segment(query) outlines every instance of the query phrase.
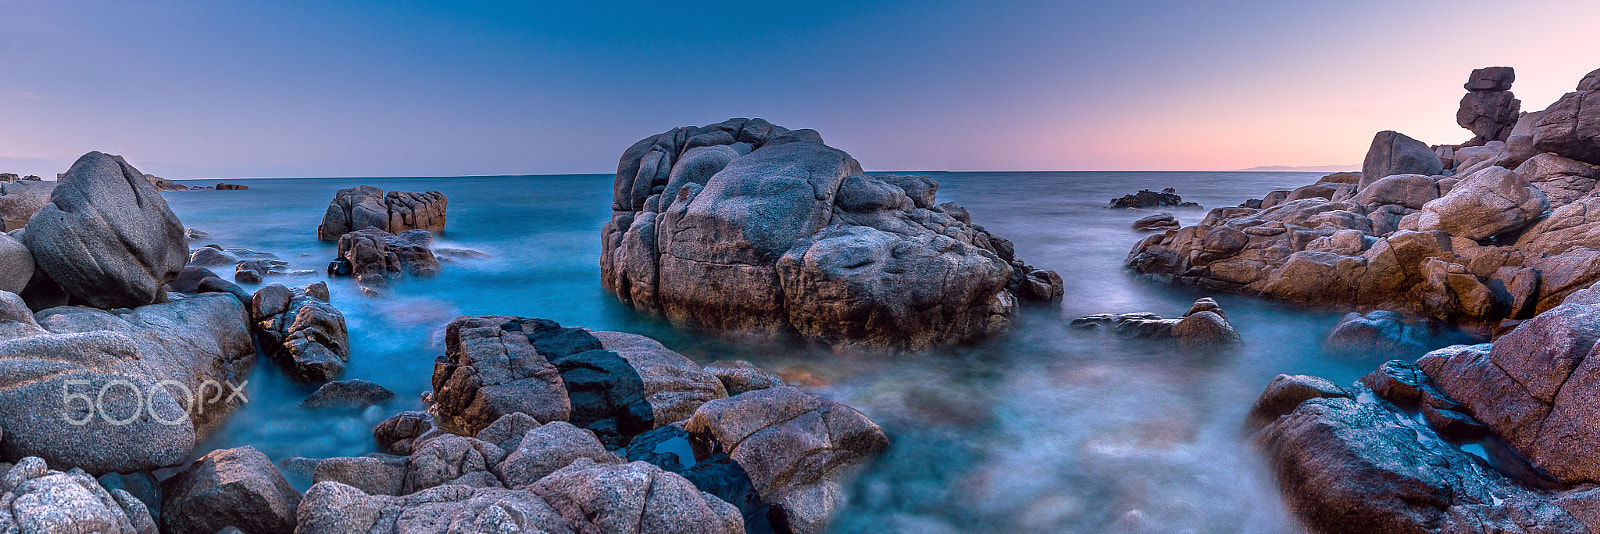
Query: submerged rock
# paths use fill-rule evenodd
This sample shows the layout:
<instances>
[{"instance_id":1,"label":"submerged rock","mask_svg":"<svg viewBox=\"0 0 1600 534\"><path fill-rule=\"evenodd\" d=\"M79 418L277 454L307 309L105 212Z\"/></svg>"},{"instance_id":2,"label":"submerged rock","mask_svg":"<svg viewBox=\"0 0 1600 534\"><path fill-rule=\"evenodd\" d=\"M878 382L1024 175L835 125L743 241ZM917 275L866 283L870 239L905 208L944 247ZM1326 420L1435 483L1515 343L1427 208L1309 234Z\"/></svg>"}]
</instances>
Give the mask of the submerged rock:
<instances>
[{"instance_id":1,"label":"submerged rock","mask_svg":"<svg viewBox=\"0 0 1600 534\"><path fill-rule=\"evenodd\" d=\"M23 240L41 271L76 300L104 309L139 307L160 301L163 285L175 278L188 257L183 227L162 198L139 171L118 157L92 151L77 160L51 193L50 199L29 222Z\"/></svg>"},{"instance_id":2,"label":"submerged rock","mask_svg":"<svg viewBox=\"0 0 1600 534\"><path fill-rule=\"evenodd\" d=\"M345 409L355 409L384 403L394 398L394 393L387 388L372 382L356 379L329 382L321 386L309 397L300 403L302 407L316 409L332 408Z\"/></svg>"},{"instance_id":3,"label":"submerged rock","mask_svg":"<svg viewBox=\"0 0 1600 534\"><path fill-rule=\"evenodd\" d=\"M1099 314L1081 317L1072 321L1071 326L1084 329L1106 329L1122 337L1149 339L1172 340L1182 348L1208 348L1236 346L1244 341L1228 322L1220 306L1209 296L1196 301L1188 312L1179 318L1165 319L1152 313Z\"/></svg>"},{"instance_id":4,"label":"submerged rock","mask_svg":"<svg viewBox=\"0 0 1600 534\"><path fill-rule=\"evenodd\" d=\"M973 224L967 211L951 203L935 204L936 181L921 176L867 176L851 156L824 144L814 130L788 130L760 120L735 119L699 128L679 128L641 140L623 153L616 176L612 220L603 227L602 277L604 288L640 311L662 314L674 321L762 338L793 333L843 349L918 350L982 337L1006 328L1019 298L1059 298L1058 277L1029 267L1013 257L1011 244Z\"/></svg>"},{"instance_id":5,"label":"submerged rock","mask_svg":"<svg viewBox=\"0 0 1600 534\"><path fill-rule=\"evenodd\" d=\"M1416 335L1400 314L1387 311L1376 311L1365 314L1353 312L1346 315L1329 334L1324 345L1332 353L1350 356L1366 356L1377 354L1393 357L1407 357L1414 358L1428 352L1428 348Z\"/></svg>"}]
</instances>

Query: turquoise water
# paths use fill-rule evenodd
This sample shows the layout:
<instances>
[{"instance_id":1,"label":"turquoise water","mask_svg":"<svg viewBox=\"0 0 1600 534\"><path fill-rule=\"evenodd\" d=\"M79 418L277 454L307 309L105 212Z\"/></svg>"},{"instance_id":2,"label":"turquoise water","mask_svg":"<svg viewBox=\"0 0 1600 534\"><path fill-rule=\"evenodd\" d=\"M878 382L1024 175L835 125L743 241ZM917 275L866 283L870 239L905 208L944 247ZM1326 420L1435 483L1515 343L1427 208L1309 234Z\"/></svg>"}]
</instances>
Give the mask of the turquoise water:
<instances>
[{"instance_id":1,"label":"turquoise water","mask_svg":"<svg viewBox=\"0 0 1600 534\"><path fill-rule=\"evenodd\" d=\"M1120 529L1157 532L1277 532L1294 527L1266 473L1237 431L1244 414L1269 379L1280 373L1318 374L1344 384L1382 363L1326 356L1318 345L1340 314L1304 311L1229 295L1216 295L1248 345L1236 353L1209 357L1067 329L1067 320L1090 313L1148 311L1171 317L1182 314L1203 293L1138 280L1120 262L1139 237L1127 224L1149 212L1103 209L1109 199L1144 188L1170 188L1210 209L1312 182L1318 173L1052 172L1046 173L931 173L941 184L939 199L965 205L975 222L1014 242L1019 256L1034 266L1060 271L1067 286L1063 303L1025 309L1013 334L978 345L889 358L839 356L799 344L753 345L674 328L622 306L599 288L600 227L610 218L611 175L501 177L284 179L239 181L251 190L168 192L166 199L185 225L211 234L190 247L213 243L274 253L297 268L323 272L335 246L315 241L316 227L336 189L365 184L389 190L442 191L449 197L448 225L436 246L483 250L489 258L447 263L439 277L392 284L383 298L364 298L349 279L329 280L330 292L351 328L352 357L345 377L372 380L397 392L396 402L358 414L311 412L296 406L313 389L286 382L269 363L260 365L249 383L250 401L196 455L214 448L251 444L274 458L348 456L372 452L371 427L397 410L420 408L447 321L459 315L507 314L554 319L562 324L646 334L700 362L739 357L773 369L819 393L855 406L883 426L894 444L848 488L849 501L834 525L836 531L941 531L1096 532ZM1169 209L1188 225L1203 217L1206 209ZM295 286L324 278L319 275L267 279Z\"/></svg>"}]
</instances>

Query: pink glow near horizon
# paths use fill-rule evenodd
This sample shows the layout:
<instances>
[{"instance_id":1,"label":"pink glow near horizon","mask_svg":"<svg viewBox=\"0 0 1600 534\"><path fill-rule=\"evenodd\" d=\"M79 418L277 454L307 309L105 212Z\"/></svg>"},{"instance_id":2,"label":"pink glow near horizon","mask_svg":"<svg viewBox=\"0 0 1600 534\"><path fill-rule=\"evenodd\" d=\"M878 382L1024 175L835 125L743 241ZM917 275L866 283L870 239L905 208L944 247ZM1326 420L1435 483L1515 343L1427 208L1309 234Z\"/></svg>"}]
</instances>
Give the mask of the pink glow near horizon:
<instances>
[{"instance_id":1,"label":"pink glow near horizon","mask_svg":"<svg viewBox=\"0 0 1600 534\"><path fill-rule=\"evenodd\" d=\"M639 138L677 125L714 123L731 116L761 116L783 126L812 128L874 170L1230 170L1269 165L1359 165L1374 132L1393 128L1430 144L1460 143L1471 135L1453 123L1464 80L1472 68L1506 64L1518 69L1514 90L1527 112L1545 108L1600 62L1584 32L1549 30L1570 21L1600 20L1600 2L1352 2L1326 5L1259 2L1214 7L1154 0L1146 3L989 6L951 4L816 7L719 20L729 10L676 8L653 14L673 21L609 29L619 21L600 12L473 12L465 7L357 10L321 5L270 8L157 2L138 6L100 6L116 15L84 17L65 6L0 4L0 171L54 176L88 149L124 154L144 171L173 178L586 173L610 173L622 148ZM730 25L761 27L782 38L751 34L728 46L681 38ZM121 32L123 21L148 31Z\"/></svg>"}]
</instances>

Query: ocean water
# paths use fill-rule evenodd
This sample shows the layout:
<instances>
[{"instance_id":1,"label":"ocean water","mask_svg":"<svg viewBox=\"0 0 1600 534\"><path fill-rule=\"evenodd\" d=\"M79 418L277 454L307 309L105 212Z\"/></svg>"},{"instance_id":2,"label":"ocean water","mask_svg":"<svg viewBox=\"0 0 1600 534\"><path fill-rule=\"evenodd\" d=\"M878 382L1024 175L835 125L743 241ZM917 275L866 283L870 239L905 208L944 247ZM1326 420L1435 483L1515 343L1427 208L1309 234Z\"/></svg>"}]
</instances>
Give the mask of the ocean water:
<instances>
[{"instance_id":1,"label":"ocean water","mask_svg":"<svg viewBox=\"0 0 1600 534\"><path fill-rule=\"evenodd\" d=\"M1244 415L1267 382L1279 373L1315 374L1348 384L1382 362L1325 355L1319 344L1341 314L1299 309L1232 295L1215 295L1247 345L1236 352L1209 356L1067 328L1071 318L1094 313L1149 311L1173 318L1205 293L1140 280L1120 264L1140 235L1128 223L1152 212L1103 209L1109 199L1139 190L1169 187L1206 208L1166 209L1190 225L1207 210L1315 181L1315 173L1042 172L1038 173L929 173L940 182L939 201L956 201L969 209L975 222L1015 243L1019 258L1062 274L1067 287L1063 303L1026 307L1011 334L976 345L891 357L842 356L798 343L755 344L679 329L632 311L601 290L599 280L600 228L609 218L611 175L499 177L286 179L242 180L251 190L168 192L166 200L185 225L211 234L190 247L213 243L268 252L316 275L271 277L266 281L298 286L319 280L336 247L316 241L316 227L336 189L365 184L389 190L442 191L449 197L448 225L436 246L478 249L490 257L446 263L439 277L393 283L384 298L363 298L350 278L328 280L334 305L344 313L351 333L352 356L345 377L371 380L397 392L395 402L360 413L313 412L297 405L313 388L291 383L268 361L260 362L248 385L249 401L199 451L250 444L277 461L293 457L353 456L373 452L371 427L398 410L421 408L445 324L458 315L506 314L553 319L565 325L648 334L698 362L737 357L770 368L817 393L857 407L882 426L893 442L888 452L847 486L848 502L833 525L835 531L1188 532L1279 532L1296 529L1266 469L1238 432Z\"/></svg>"}]
</instances>

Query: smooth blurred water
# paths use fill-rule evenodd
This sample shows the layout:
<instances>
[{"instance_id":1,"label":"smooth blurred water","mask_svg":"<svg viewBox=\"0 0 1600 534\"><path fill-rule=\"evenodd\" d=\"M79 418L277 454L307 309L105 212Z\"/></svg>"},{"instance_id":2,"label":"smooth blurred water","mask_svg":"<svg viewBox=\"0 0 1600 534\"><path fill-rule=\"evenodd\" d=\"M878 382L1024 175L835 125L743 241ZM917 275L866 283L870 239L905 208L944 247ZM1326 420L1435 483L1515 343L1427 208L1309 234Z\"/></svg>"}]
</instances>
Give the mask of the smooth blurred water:
<instances>
[{"instance_id":1,"label":"smooth blurred water","mask_svg":"<svg viewBox=\"0 0 1600 534\"><path fill-rule=\"evenodd\" d=\"M1010 335L974 346L887 358L839 356L800 344L754 345L671 328L662 321L636 314L602 291L599 284L600 226L609 219L611 175L242 180L251 190L171 192L165 198L186 225L212 234L191 247L212 243L275 253L298 268L322 272L336 247L316 241L316 227L336 189L365 184L389 190L442 191L449 197L448 227L435 246L479 249L491 257L447 263L437 278L405 280L390 287L386 298L364 298L349 279L328 280L334 305L343 311L351 331L352 358L345 377L372 380L397 392L397 402L358 414L312 412L296 406L313 388L289 383L265 360L250 380L250 401L200 450L251 444L274 458L348 456L372 452L371 427L397 410L420 408L447 321L459 315L501 314L548 318L569 325L646 334L700 362L739 357L773 369L816 392L856 407L881 424L893 442L887 453L848 487L849 502L834 525L836 531L1195 532L1279 532L1296 528L1258 459L1238 434L1243 415L1268 381L1279 373L1316 374L1344 384L1375 368L1380 361L1343 359L1324 354L1319 343L1339 317L1228 295L1215 295L1248 345L1235 353L1205 356L1068 329L1068 320L1091 313L1149 311L1170 317L1181 315L1201 293L1139 280L1120 263L1140 236L1128 224L1150 211L1103 209L1109 199L1139 190L1169 187L1206 208L1168 209L1189 225L1203 217L1206 209L1313 182L1317 173L1045 172L1040 173L930 173L941 185L938 198L968 207L975 222L1014 242L1019 258L1063 274L1067 293L1061 305L1028 307ZM317 276L267 279L296 286L324 278Z\"/></svg>"}]
</instances>

